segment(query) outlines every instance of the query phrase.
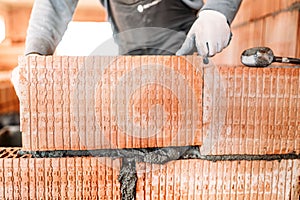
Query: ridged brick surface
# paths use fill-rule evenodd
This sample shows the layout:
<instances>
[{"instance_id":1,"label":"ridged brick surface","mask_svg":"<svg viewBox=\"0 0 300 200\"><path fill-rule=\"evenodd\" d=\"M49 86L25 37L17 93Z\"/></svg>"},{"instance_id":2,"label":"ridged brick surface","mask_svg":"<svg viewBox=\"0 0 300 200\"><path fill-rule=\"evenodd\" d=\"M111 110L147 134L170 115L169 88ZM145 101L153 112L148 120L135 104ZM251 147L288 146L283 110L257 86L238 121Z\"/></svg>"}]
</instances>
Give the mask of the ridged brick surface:
<instances>
[{"instance_id":1,"label":"ridged brick surface","mask_svg":"<svg viewBox=\"0 0 300 200\"><path fill-rule=\"evenodd\" d=\"M80 149L128 148L175 146L182 146L192 144L201 145L202 111L202 70L195 67L200 67L200 58L190 56L186 57L165 56L159 57L152 56L120 57L52 57L21 57L20 62L21 70L21 129L23 133L23 149L29 150Z\"/></svg>"},{"instance_id":2,"label":"ridged brick surface","mask_svg":"<svg viewBox=\"0 0 300 200\"><path fill-rule=\"evenodd\" d=\"M263 161L220 161L216 162L200 160L182 160L180 161L173 161L164 165L154 165L142 163L137 163L137 172L138 176L137 187L137 199L248 199L256 199L260 200L265 199L298 200L300 193L300 185L299 181L300 175L300 165L299 160ZM120 199L120 186L117 179L119 174L120 166L120 161L107 158L80 158L10 158L0 159L0 199L106 199Z\"/></svg>"},{"instance_id":3,"label":"ridged brick surface","mask_svg":"<svg viewBox=\"0 0 300 200\"><path fill-rule=\"evenodd\" d=\"M300 185L299 181L300 175L300 164L299 160L267 161L223 161L219 162L188 160L174 161L164 165L155 165L140 163L137 167L138 174L137 191L137 199L287 199L298 200L300 196L299 189Z\"/></svg>"},{"instance_id":4,"label":"ridged brick surface","mask_svg":"<svg viewBox=\"0 0 300 200\"><path fill-rule=\"evenodd\" d=\"M162 147L169 146L200 145L202 154L280 154L296 152L300 153L300 119L299 115L300 103L299 87L300 83L300 68L255 68L203 65L200 57L193 56L183 57L170 56L102 57L30 57L21 57L20 61L21 71L21 123L23 135L23 150L86 149Z\"/></svg>"},{"instance_id":5,"label":"ridged brick surface","mask_svg":"<svg viewBox=\"0 0 300 200\"><path fill-rule=\"evenodd\" d=\"M22 200L29 199L33 200L42 199L120 199L120 188L118 180L120 165L119 160L112 160L108 158L82 158L76 157L74 158L10 158L0 159L0 199L13 200Z\"/></svg>"},{"instance_id":6,"label":"ridged brick surface","mask_svg":"<svg viewBox=\"0 0 300 200\"><path fill-rule=\"evenodd\" d=\"M228 67L216 67L212 69L204 69L204 98L203 103L205 108L207 107L212 109L204 109L203 124L203 139L201 151L204 154L282 154L295 152L300 153L300 118L299 114L300 106L300 68L266 68ZM212 84L212 78L215 84Z\"/></svg>"},{"instance_id":7,"label":"ridged brick surface","mask_svg":"<svg viewBox=\"0 0 300 200\"><path fill-rule=\"evenodd\" d=\"M174 161L164 165L155 165L140 163L137 167L138 174L137 189L137 200L147 199L151 200L158 199L207 199L211 200L218 199L244 199L250 200L254 199L261 200L269 199L298 200L300 196L300 184L299 180L300 176L300 164L299 160L265 161L225 161L219 162L188 160L183 160L181 161Z\"/></svg>"}]
</instances>

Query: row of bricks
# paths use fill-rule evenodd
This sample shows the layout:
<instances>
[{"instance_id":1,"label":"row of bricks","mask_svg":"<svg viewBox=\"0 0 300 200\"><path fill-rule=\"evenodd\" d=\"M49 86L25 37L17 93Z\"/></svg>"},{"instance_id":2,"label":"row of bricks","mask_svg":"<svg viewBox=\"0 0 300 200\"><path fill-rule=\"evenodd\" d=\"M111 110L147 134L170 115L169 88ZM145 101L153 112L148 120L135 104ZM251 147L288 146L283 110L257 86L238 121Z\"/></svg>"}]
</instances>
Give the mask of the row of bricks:
<instances>
[{"instance_id":1,"label":"row of bricks","mask_svg":"<svg viewBox=\"0 0 300 200\"><path fill-rule=\"evenodd\" d=\"M299 50L300 42L299 34L300 21L299 19L300 13L299 9L290 11L282 12L276 15L267 17L256 21L252 21L244 25L232 28L233 36L230 44L224 51L213 58L214 62L219 65L221 64L236 65L241 64L240 60L240 56L244 50L252 47L261 46L266 46L271 48L276 56L291 57L300 57L300 48Z\"/></svg>"},{"instance_id":2,"label":"row of bricks","mask_svg":"<svg viewBox=\"0 0 300 200\"><path fill-rule=\"evenodd\" d=\"M292 7L297 7L297 5L299 9L300 0L272 0L271 2L268 0L243 0L239 10L232 25L235 26L246 23L269 16L271 16L279 12L284 12L285 10L292 9Z\"/></svg>"},{"instance_id":3,"label":"row of bricks","mask_svg":"<svg viewBox=\"0 0 300 200\"><path fill-rule=\"evenodd\" d=\"M300 193L300 160L265 161L220 161L216 162L200 160L182 160L180 161L173 161L164 165L137 163L136 168L137 172L136 199L231 199L267 199L298 200ZM12 158L0 159L0 199L73 199L120 199L120 184L118 181L118 177L120 169L120 160L113 160L106 158L85 157L81 158Z\"/></svg>"},{"instance_id":4,"label":"row of bricks","mask_svg":"<svg viewBox=\"0 0 300 200\"><path fill-rule=\"evenodd\" d=\"M200 57L192 56L182 57L170 56L72 57L36 57L21 57L20 63L21 105L21 127L23 134L23 150L66 150L116 148L135 148L200 145L202 154L270 154L300 152L300 119L299 115L300 103L299 87L300 81L300 70L291 68L275 68L259 69L240 67L217 67L212 64L204 66Z\"/></svg>"},{"instance_id":5,"label":"row of bricks","mask_svg":"<svg viewBox=\"0 0 300 200\"><path fill-rule=\"evenodd\" d=\"M17 97L13 86L11 82L10 81L10 72L0 72L0 114L2 114L10 112L19 112L19 102L18 97Z\"/></svg>"}]
</instances>

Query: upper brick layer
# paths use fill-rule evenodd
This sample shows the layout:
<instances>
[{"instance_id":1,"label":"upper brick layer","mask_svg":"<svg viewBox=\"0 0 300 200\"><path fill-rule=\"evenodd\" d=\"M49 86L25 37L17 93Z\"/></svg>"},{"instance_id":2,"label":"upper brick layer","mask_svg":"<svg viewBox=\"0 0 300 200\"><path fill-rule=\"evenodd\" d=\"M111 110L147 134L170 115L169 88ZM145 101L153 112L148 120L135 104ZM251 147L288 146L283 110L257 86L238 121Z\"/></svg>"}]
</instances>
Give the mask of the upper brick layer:
<instances>
[{"instance_id":1,"label":"upper brick layer","mask_svg":"<svg viewBox=\"0 0 300 200\"><path fill-rule=\"evenodd\" d=\"M299 68L270 68L264 69L256 68L216 66L211 64L204 66L200 57L151 56L91 57L37 57L20 57L21 111L21 121L23 136L23 146L25 150L86 149L121 148L137 148L194 145L201 145L201 154L271 154L300 152L300 119L299 115L300 101L299 82L300 84Z\"/></svg>"}]
</instances>

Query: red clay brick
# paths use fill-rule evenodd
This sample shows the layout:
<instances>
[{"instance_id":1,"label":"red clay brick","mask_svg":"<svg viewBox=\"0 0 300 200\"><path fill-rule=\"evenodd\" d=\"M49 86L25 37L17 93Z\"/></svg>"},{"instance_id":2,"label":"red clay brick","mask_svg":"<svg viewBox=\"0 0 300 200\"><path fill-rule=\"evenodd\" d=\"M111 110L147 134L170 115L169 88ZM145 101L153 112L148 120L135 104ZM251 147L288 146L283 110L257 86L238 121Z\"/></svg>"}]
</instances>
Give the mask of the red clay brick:
<instances>
[{"instance_id":1,"label":"red clay brick","mask_svg":"<svg viewBox=\"0 0 300 200\"><path fill-rule=\"evenodd\" d=\"M293 199L298 200L300 194L299 191L300 164L299 160L265 161L225 161L215 162L199 160L183 160L181 161L174 161L164 165L154 165L142 163L137 165L138 176L137 187L137 200L144 199L235 199Z\"/></svg>"},{"instance_id":2,"label":"red clay brick","mask_svg":"<svg viewBox=\"0 0 300 200\"><path fill-rule=\"evenodd\" d=\"M295 152L300 152L300 118L297 111L300 109L299 85L300 81L300 70L296 68L266 68L228 67L218 67L211 69L208 68L204 69L204 78L203 137L201 149L202 153L208 154L281 154Z\"/></svg>"},{"instance_id":3,"label":"red clay brick","mask_svg":"<svg viewBox=\"0 0 300 200\"><path fill-rule=\"evenodd\" d=\"M300 108L299 85L299 69L294 68L274 68L258 69L242 67L216 67L212 65L203 67L200 57L152 56L140 56L134 57L123 57L23 57L20 63L21 67L21 88L23 92L21 96L21 116L24 150L31 150L124 148L135 148L192 145L200 145L202 154L281 154L295 152L300 153L300 118L297 112ZM163 127L155 132L155 127Z\"/></svg>"},{"instance_id":4,"label":"red clay brick","mask_svg":"<svg viewBox=\"0 0 300 200\"><path fill-rule=\"evenodd\" d=\"M201 59L196 57L155 56L119 57L32 57L20 58L21 88L21 127L23 134L23 147L27 150L81 149L128 148L174 146L194 144L200 145L202 122L202 70L200 66Z\"/></svg>"},{"instance_id":5,"label":"red clay brick","mask_svg":"<svg viewBox=\"0 0 300 200\"><path fill-rule=\"evenodd\" d=\"M0 199L85 199L120 199L120 188L118 180L118 176L120 167L120 160L112 160L108 158L7 158L3 159L0 159Z\"/></svg>"}]
</instances>

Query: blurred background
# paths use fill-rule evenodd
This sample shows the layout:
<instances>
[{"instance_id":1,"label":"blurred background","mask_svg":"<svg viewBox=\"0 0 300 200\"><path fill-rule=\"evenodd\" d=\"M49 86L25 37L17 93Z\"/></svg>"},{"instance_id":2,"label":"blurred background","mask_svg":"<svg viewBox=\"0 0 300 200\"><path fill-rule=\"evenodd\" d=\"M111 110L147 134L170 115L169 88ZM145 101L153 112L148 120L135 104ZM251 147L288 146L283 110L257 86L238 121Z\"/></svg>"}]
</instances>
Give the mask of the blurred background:
<instances>
[{"instance_id":1,"label":"blurred background","mask_svg":"<svg viewBox=\"0 0 300 200\"><path fill-rule=\"evenodd\" d=\"M258 46L265 46L269 47L273 50L275 55L281 56L300 57L300 0L244 0L238 13L232 25L233 38L229 47L221 53L213 58L213 62L217 65L225 65L232 66L241 65L240 58L242 51L248 48ZM12 85L10 79L11 70L18 64L18 56L23 55L27 27L32 7L34 0L0 0L0 146L21 146L21 134L19 130L19 102ZM106 12L98 0L80 0L72 21L69 25L63 39L56 50L57 55L88 55L101 43L112 37L110 25L106 20ZM117 54L117 48L112 49L112 54Z\"/></svg>"}]
</instances>

